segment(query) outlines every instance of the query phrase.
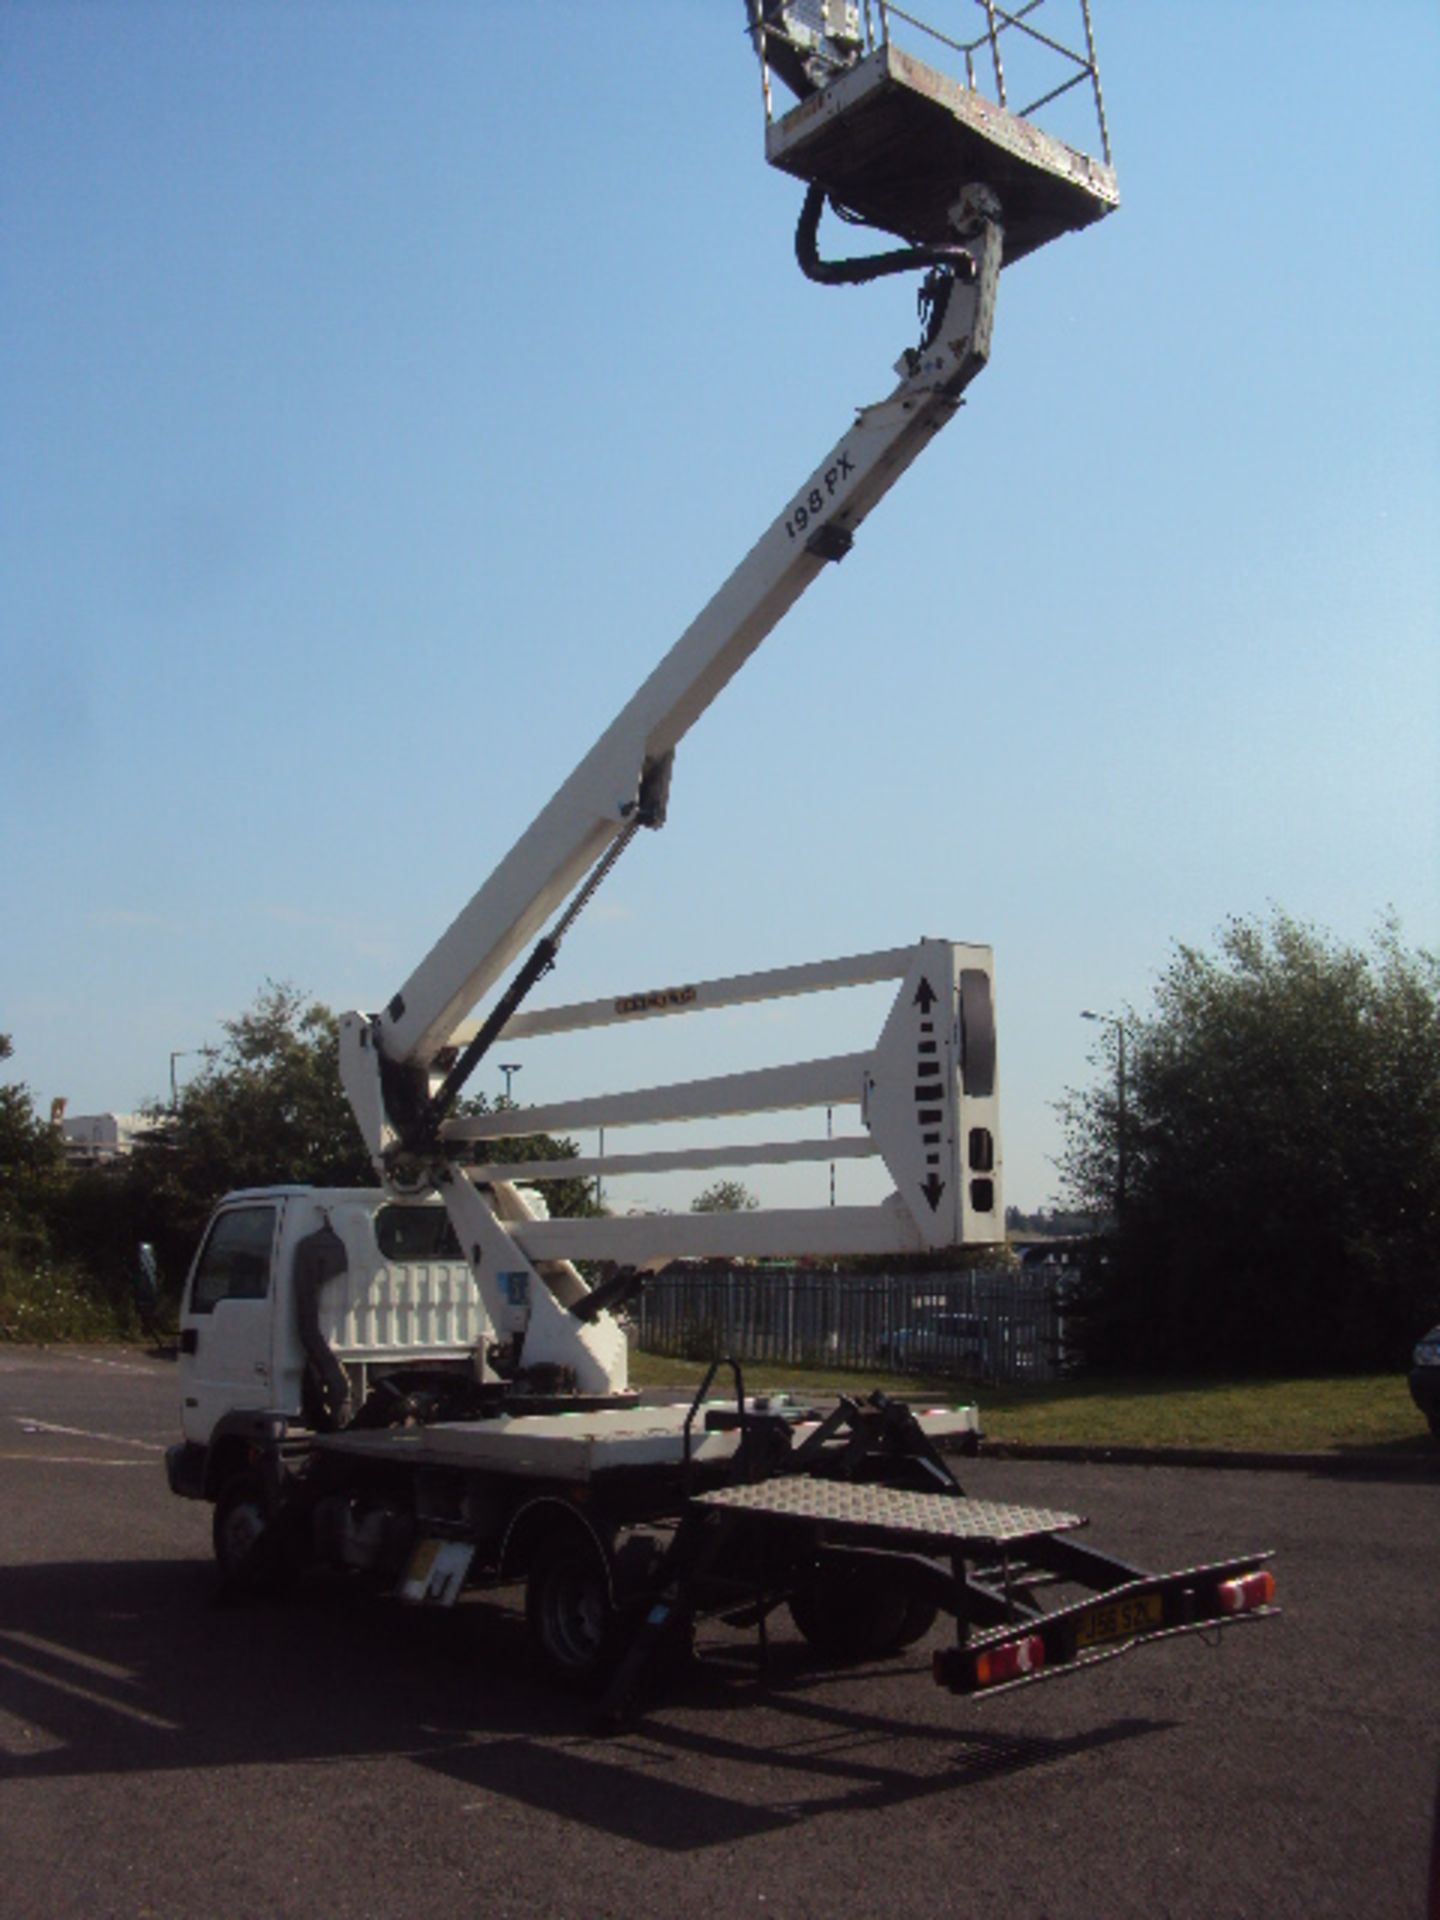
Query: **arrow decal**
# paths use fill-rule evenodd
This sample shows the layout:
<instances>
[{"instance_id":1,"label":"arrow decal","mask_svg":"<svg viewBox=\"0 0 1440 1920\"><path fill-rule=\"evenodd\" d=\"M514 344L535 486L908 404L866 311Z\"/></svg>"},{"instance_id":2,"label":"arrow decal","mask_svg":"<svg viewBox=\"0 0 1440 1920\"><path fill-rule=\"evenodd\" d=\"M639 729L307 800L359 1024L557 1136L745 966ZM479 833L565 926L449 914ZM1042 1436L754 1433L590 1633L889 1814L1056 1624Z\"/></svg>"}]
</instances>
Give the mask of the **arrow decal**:
<instances>
[{"instance_id":1,"label":"arrow decal","mask_svg":"<svg viewBox=\"0 0 1440 1920\"><path fill-rule=\"evenodd\" d=\"M935 1174L931 1173L920 1189L927 1200L933 1213L938 1207L939 1201L945 1190L945 1183L939 1180Z\"/></svg>"},{"instance_id":2,"label":"arrow decal","mask_svg":"<svg viewBox=\"0 0 1440 1920\"><path fill-rule=\"evenodd\" d=\"M936 1002L937 997L930 985L927 978L922 975L915 995L913 1004L919 1005L923 1015L927 1015Z\"/></svg>"}]
</instances>

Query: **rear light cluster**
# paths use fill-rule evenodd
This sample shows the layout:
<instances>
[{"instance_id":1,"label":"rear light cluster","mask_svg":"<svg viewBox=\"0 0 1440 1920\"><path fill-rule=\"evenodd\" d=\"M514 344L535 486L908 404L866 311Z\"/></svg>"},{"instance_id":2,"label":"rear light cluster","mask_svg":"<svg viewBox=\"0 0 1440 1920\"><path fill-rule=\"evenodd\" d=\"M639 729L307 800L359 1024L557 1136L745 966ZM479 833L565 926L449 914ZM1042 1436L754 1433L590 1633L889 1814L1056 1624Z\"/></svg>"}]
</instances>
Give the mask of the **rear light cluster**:
<instances>
[{"instance_id":1,"label":"rear light cluster","mask_svg":"<svg viewBox=\"0 0 1440 1920\"><path fill-rule=\"evenodd\" d=\"M1034 1633L973 1649L958 1645L934 1651L932 1665L935 1682L955 1694L970 1694L1038 1675L1047 1667L1045 1639ZM1075 1654L1089 1652L1093 1647L1118 1652L1139 1638L1149 1638L1164 1631L1163 1600L1158 1591L1095 1605L1085 1617L1074 1644L1056 1649L1062 1665ZM1171 1626L1173 1631L1194 1631L1220 1616L1240 1616L1269 1608L1277 1591L1275 1575L1264 1567L1216 1581L1213 1604L1206 1605L1203 1588L1186 1586L1184 1624ZM1087 1623L1095 1629L1087 1637L1082 1631ZM1170 1576L1173 1584L1188 1576ZM1196 1619L1190 1605L1198 1602Z\"/></svg>"},{"instance_id":2,"label":"rear light cluster","mask_svg":"<svg viewBox=\"0 0 1440 1920\"><path fill-rule=\"evenodd\" d=\"M1021 1640L998 1646L977 1654L975 1661L976 1686L981 1687L1013 1679L1039 1670L1045 1664L1045 1648L1043 1639L1036 1634Z\"/></svg>"},{"instance_id":3,"label":"rear light cluster","mask_svg":"<svg viewBox=\"0 0 1440 1920\"><path fill-rule=\"evenodd\" d=\"M1038 1672L1045 1664L1045 1645L1040 1635L1029 1635L1022 1639L993 1646L974 1654L955 1648L939 1650L932 1656L935 1682L956 1692L978 1690Z\"/></svg>"},{"instance_id":4,"label":"rear light cluster","mask_svg":"<svg viewBox=\"0 0 1440 1920\"><path fill-rule=\"evenodd\" d=\"M1267 1569L1261 1569L1223 1581L1218 1586L1218 1599L1222 1611L1229 1614L1245 1613L1270 1604L1276 1592L1276 1582L1273 1574Z\"/></svg>"}]
</instances>

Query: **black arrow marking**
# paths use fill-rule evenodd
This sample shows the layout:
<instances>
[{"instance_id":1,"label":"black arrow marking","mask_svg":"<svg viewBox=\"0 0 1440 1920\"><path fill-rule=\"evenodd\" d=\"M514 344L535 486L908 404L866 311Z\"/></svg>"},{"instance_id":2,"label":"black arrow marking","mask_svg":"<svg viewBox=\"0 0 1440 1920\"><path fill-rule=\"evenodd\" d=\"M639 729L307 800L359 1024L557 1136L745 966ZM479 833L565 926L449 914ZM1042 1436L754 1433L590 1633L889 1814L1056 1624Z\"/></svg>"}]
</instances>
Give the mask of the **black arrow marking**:
<instances>
[{"instance_id":1,"label":"black arrow marking","mask_svg":"<svg viewBox=\"0 0 1440 1920\"><path fill-rule=\"evenodd\" d=\"M922 976L913 1003L919 1005L923 1014L928 1014L936 1001L937 996L926 978Z\"/></svg>"},{"instance_id":2,"label":"black arrow marking","mask_svg":"<svg viewBox=\"0 0 1440 1920\"><path fill-rule=\"evenodd\" d=\"M939 1180L935 1174L931 1173L920 1189L930 1205L932 1212L937 1209L940 1199L945 1190L945 1183Z\"/></svg>"}]
</instances>

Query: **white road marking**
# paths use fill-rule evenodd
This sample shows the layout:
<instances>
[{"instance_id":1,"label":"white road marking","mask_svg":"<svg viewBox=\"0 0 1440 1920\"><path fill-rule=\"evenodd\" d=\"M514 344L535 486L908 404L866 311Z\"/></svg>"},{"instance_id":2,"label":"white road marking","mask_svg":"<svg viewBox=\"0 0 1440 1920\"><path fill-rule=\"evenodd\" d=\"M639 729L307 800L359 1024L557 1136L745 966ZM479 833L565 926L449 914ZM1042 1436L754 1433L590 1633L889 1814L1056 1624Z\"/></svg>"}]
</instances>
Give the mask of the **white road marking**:
<instances>
[{"instance_id":1,"label":"white road marking","mask_svg":"<svg viewBox=\"0 0 1440 1920\"><path fill-rule=\"evenodd\" d=\"M93 1355L70 1353L55 1354L51 1349L35 1349L49 1356L44 1364L50 1367L66 1363L90 1364L151 1379L157 1378L158 1366L146 1366L130 1362L113 1360ZM0 1374L33 1373L39 1363L33 1358L7 1357L0 1360Z\"/></svg>"},{"instance_id":2,"label":"white road marking","mask_svg":"<svg viewBox=\"0 0 1440 1920\"><path fill-rule=\"evenodd\" d=\"M156 1730L177 1733L182 1730L179 1724L125 1703L114 1700L94 1690L49 1674L24 1662L0 1654L0 1668L16 1673L33 1682L83 1700L102 1709L121 1715Z\"/></svg>"},{"instance_id":3,"label":"white road marking","mask_svg":"<svg viewBox=\"0 0 1440 1920\"><path fill-rule=\"evenodd\" d=\"M76 1354L67 1357L86 1363L105 1367L113 1370L150 1378L156 1377L156 1368L137 1365L132 1362L118 1361L94 1355Z\"/></svg>"},{"instance_id":4,"label":"white road marking","mask_svg":"<svg viewBox=\"0 0 1440 1920\"><path fill-rule=\"evenodd\" d=\"M100 1677L130 1685L139 1685L137 1677L132 1670L68 1647L34 1633L18 1629L0 1629L0 1640L83 1669Z\"/></svg>"},{"instance_id":5,"label":"white road marking","mask_svg":"<svg viewBox=\"0 0 1440 1920\"><path fill-rule=\"evenodd\" d=\"M166 1449L163 1443L147 1441L48 1422L22 1413L9 1416L27 1432L45 1433L92 1439L106 1443L136 1448L150 1452L163 1453Z\"/></svg>"},{"instance_id":6,"label":"white road marking","mask_svg":"<svg viewBox=\"0 0 1440 1920\"><path fill-rule=\"evenodd\" d=\"M0 1452L0 1461L18 1461L35 1464L80 1465L105 1467L154 1469L153 1460L113 1459L89 1456L55 1456L39 1455L28 1452Z\"/></svg>"}]
</instances>

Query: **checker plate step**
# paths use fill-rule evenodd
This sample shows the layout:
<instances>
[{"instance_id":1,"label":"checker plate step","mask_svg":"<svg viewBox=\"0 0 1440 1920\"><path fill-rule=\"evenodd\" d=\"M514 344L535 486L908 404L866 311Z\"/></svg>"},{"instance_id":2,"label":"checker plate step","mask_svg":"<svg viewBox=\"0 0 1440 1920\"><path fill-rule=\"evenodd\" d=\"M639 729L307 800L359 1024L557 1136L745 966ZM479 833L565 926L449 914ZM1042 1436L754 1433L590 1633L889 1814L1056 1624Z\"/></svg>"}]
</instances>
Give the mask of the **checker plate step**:
<instances>
[{"instance_id":1,"label":"checker plate step","mask_svg":"<svg viewBox=\"0 0 1440 1920\"><path fill-rule=\"evenodd\" d=\"M754 1485L719 1489L695 1496L691 1504L737 1510L762 1516L811 1520L852 1528L871 1528L933 1540L962 1540L1001 1545L1052 1532L1074 1529L1087 1524L1083 1516L1002 1503L833 1480L821 1480L796 1476Z\"/></svg>"}]
</instances>

